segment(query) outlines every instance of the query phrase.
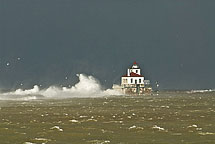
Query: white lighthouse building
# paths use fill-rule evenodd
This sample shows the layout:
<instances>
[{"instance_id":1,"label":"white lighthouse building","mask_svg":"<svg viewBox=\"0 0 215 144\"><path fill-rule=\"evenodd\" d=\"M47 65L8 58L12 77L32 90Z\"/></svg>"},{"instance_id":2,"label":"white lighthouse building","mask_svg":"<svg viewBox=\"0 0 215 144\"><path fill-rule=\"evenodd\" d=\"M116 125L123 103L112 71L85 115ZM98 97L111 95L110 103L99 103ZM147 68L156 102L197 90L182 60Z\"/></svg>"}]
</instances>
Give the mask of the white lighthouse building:
<instances>
[{"instance_id":1,"label":"white lighthouse building","mask_svg":"<svg viewBox=\"0 0 215 144\"><path fill-rule=\"evenodd\" d=\"M114 86L113 88L117 89L121 89L121 91L125 94L143 94L149 92L151 92L151 87L149 87L150 82L149 80L145 80L144 76L142 75L141 70L137 63L135 61L131 67L127 69L127 74L122 76L121 79L121 85L120 87Z\"/></svg>"},{"instance_id":2,"label":"white lighthouse building","mask_svg":"<svg viewBox=\"0 0 215 144\"><path fill-rule=\"evenodd\" d=\"M144 86L144 76L141 75L141 70L139 66L138 66L136 62L134 62L131 68L128 68L127 73L127 74L121 77L121 86L128 87L126 86L131 85L138 84Z\"/></svg>"}]
</instances>

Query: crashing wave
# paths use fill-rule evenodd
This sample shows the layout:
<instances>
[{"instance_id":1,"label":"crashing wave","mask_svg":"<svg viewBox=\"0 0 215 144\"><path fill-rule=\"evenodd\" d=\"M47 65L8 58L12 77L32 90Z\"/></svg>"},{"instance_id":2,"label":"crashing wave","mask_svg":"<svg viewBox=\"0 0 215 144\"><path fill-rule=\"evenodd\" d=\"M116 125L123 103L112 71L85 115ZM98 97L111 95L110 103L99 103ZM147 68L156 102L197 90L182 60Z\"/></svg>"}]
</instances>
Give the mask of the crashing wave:
<instances>
[{"instance_id":1,"label":"crashing wave","mask_svg":"<svg viewBox=\"0 0 215 144\"><path fill-rule=\"evenodd\" d=\"M18 89L14 91L0 94L0 100L33 100L37 99L56 98L73 98L78 97L76 98L85 97L98 97L114 95L122 95L120 92L112 89L103 90L101 85L100 85L99 81L92 76L88 76L83 74L77 74L78 78L79 78L79 82L70 88L65 87L59 88L61 87L52 86L46 89L40 90L39 86L35 85L32 89L22 90L24 89Z\"/></svg>"}]
</instances>

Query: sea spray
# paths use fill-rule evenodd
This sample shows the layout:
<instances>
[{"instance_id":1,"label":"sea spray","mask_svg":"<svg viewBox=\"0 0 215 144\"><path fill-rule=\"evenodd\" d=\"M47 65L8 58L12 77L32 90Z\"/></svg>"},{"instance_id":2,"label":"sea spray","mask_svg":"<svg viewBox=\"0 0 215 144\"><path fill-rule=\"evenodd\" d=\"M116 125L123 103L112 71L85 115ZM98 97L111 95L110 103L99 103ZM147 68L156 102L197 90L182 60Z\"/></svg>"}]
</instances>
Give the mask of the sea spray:
<instances>
[{"instance_id":1,"label":"sea spray","mask_svg":"<svg viewBox=\"0 0 215 144\"><path fill-rule=\"evenodd\" d=\"M70 88L65 87L61 87L51 86L49 88L41 90L39 87L40 86L35 85L32 89L22 90L24 89L18 89L14 91L0 94L0 100L31 100L38 99L57 98L71 98L78 97L76 98L87 97L98 97L114 95L121 95L121 93L115 90L111 89L103 90L101 85L99 81L95 78L92 76L88 76L84 74L77 74L78 78L79 78L79 82Z\"/></svg>"}]
</instances>

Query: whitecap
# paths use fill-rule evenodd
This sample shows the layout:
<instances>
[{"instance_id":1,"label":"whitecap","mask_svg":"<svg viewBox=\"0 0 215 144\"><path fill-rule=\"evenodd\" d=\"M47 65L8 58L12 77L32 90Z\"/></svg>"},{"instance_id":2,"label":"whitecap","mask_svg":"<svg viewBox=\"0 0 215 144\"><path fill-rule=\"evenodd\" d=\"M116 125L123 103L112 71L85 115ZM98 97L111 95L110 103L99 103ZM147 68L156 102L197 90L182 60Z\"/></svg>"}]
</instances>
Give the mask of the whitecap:
<instances>
[{"instance_id":1,"label":"whitecap","mask_svg":"<svg viewBox=\"0 0 215 144\"><path fill-rule=\"evenodd\" d=\"M129 127L129 129L135 129L136 127L134 124L133 126Z\"/></svg>"},{"instance_id":2,"label":"whitecap","mask_svg":"<svg viewBox=\"0 0 215 144\"><path fill-rule=\"evenodd\" d=\"M35 144L37 143L27 142L22 143L25 144Z\"/></svg>"},{"instance_id":3,"label":"whitecap","mask_svg":"<svg viewBox=\"0 0 215 144\"><path fill-rule=\"evenodd\" d=\"M207 132L200 132L197 134L202 135L215 135L215 133Z\"/></svg>"},{"instance_id":4,"label":"whitecap","mask_svg":"<svg viewBox=\"0 0 215 144\"><path fill-rule=\"evenodd\" d=\"M78 123L80 121L73 119L75 120L69 120L69 122Z\"/></svg>"},{"instance_id":5,"label":"whitecap","mask_svg":"<svg viewBox=\"0 0 215 144\"><path fill-rule=\"evenodd\" d=\"M55 126L50 128L51 129L55 129L59 131L63 131L64 130L59 127L60 126Z\"/></svg>"},{"instance_id":6,"label":"whitecap","mask_svg":"<svg viewBox=\"0 0 215 144\"><path fill-rule=\"evenodd\" d=\"M155 125L151 128L156 129L158 129L160 131L164 131L165 129L156 125Z\"/></svg>"}]
</instances>

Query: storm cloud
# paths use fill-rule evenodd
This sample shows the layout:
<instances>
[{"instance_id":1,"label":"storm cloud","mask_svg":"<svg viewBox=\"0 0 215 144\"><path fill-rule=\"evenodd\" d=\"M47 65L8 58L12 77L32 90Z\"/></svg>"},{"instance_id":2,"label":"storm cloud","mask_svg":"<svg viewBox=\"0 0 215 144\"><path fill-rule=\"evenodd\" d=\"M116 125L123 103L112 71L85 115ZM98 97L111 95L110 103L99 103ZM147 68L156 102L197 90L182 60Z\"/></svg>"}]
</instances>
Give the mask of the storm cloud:
<instances>
[{"instance_id":1,"label":"storm cloud","mask_svg":"<svg viewBox=\"0 0 215 144\"><path fill-rule=\"evenodd\" d=\"M0 86L2 89L7 88L30 87L36 84L47 87L51 85L66 85L73 84L77 81L76 74L81 73L96 76L105 87L111 87L113 83L120 83L120 76L126 73L126 68L136 61L143 70L143 75L154 83L158 80L162 89L204 89L215 88L215 69L214 65L215 59L215 0L161 0L93 0L89 1L79 0L6 0L0 0Z\"/></svg>"}]
</instances>

